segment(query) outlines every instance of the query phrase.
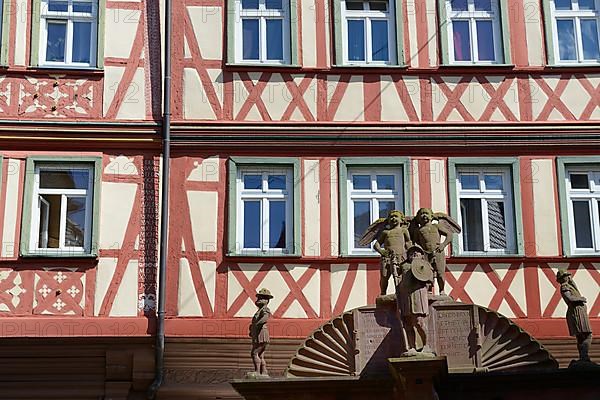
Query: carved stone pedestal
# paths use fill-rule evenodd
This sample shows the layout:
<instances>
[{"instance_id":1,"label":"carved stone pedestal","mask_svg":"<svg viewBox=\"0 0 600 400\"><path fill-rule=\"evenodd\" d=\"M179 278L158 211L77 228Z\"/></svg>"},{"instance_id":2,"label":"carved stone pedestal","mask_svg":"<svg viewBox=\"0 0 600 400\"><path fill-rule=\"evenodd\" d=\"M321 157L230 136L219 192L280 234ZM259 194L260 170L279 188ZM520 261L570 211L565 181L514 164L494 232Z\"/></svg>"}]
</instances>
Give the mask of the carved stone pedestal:
<instances>
[{"instance_id":1,"label":"carved stone pedestal","mask_svg":"<svg viewBox=\"0 0 600 400\"><path fill-rule=\"evenodd\" d=\"M395 382L396 400L439 400L438 392L447 379L448 373L448 369L447 362L445 357L424 358L418 357L389 358L388 360Z\"/></svg>"}]
</instances>

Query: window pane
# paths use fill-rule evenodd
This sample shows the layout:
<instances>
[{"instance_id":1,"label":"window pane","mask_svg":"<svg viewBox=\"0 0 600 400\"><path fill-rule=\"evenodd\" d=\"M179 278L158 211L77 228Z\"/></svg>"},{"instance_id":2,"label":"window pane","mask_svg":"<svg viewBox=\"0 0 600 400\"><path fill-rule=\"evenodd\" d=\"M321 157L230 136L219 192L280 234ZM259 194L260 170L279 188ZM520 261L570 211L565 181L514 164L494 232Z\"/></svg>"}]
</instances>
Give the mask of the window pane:
<instances>
[{"instance_id":1,"label":"window pane","mask_svg":"<svg viewBox=\"0 0 600 400\"><path fill-rule=\"evenodd\" d=\"M271 201L269 204L269 248L286 248L286 235L285 237L286 229L285 206L285 201Z\"/></svg>"},{"instance_id":2,"label":"window pane","mask_svg":"<svg viewBox=\"0 0 600 400\"><path fill-rule=\"evenodd\" d=\"M571 186L572 189L589 189L589 182L588 175L586 174L570 174L570 178Z\"/></svg>"},{"instance_id":3,"label":"window pane","mask_svg":"<svg viewBox=\"0 0 600 400\"><path fill-rule=\"evenodd\" d=\"M242 8L245 9L258 9L259 7L259 0L241 0Z\"/></svg>"},{"instance_id":4,"label":"window pane","mask_svg":"<svg viewBox=\"0 0 600 400\"><path fill-rule=\"evenodd\" d=\"M283 21L280 19L267 19L266 22L267 48L267 60L283 60Z\"/></svg>"},{"instance_id":5,"label":"window pane","mask_svg":"<svg viewBox=\"0 0 600 400\"><path fill-rule=\"evenodd\" d=\"M345 3L346 5L346 9L349 10L363 10L363 2L361 1L347 1Z\"/></svg>"},{"instance_id":6,"label":"window pane","mask_svg":"<svg viewBox=\"0 0 600 400\"><path fill-rule=\"evenodd\" d=\"M369 4L369 9L372 10L386 12L387 10L387 2L383 1L370 1Z\"/></svg>"},{"instance_id":7,"label":"window pane","mask_svg":"<svg viewBox=\"0 0 600 400\"><path fill-rule=\"evenodd\" d=\"M65 23L58 23L49 21L47 25L47 36L46 57L46 61L55 62L65 62L65 47L66 25Z\"/></svg>"},{"instance_id":8,"label":"window pane","mask_svg":"<svg viewBox=\"0 0 600 400\"><path fill-rule=\"evenodd\" d=\"M388 46L388 26L387 21L381 20L374 20L371 22L372 34L372 52L373 50L372 59L375 61L389 61Z\"/></svg>"},{"instance_id":9,"label":"window pane","mask_svg":"<svg viewBox=\"0 0 600 400\"><path fill-rule=\"evenodd\" d=\"M467 11L468 7L467 2L467 0L451 0L451 9L454 11Z\"/></svg>"},{"instance_id":10,"label":"window pane","mask_svg":"<svg viewBox=\"0 0 600 400\"><path fill-rule=\"evenodd\" d=\"M573 201L573 210L575 231L576 243L576 248L592 248L592 238L590 214L589 205L589 201Z\"/></svg>"},{"instance_id":11,"label":"window pane","mask_svg":"<svg viewBox=\"0 0 600 400\"><path fill-rule=\"evenodd\" d=\"M469 24L467 21L452 21L453 32L454 50L454 57L456 61L471 61L470 33Z\"/></svg>"},{"instance_id":12,"label":"window pane","mask_svg":"<svg viewBox=\"0 0 600 400\"><path fill-rule=\"evenodd\" d=\"M82 197L69 197L67 200L67 212L66 221L65 244L67 246L80 247L84 247L84 242L86 226L85 227L86 207L86 199Z\"/></svg>"},{"instance_id":13,"label":"window pane","mask_svg":"<svg viewBox=\"0 0 600 400\"><path fill-rule=\"evenodd\" d=\"M377 184L377 189L380 190L394 190L395 188L395 179L394 175L378 175L376 176Z\"/></svg>"},{"instance_id":14,"label":"window pane","mask_svg":"<svg viewBox=\"0 0 600 400\"><path fill-rule=\"evenodd\" d=\"M504 202L500 201L488 201L488 218L490 242L490 248L495 249L507 249L507 242L506 219L504 206Z\"/></svg>"},{"instance_id":15,"label":"window pane","mask_svg":"<svg viewBox=\"0 0 600 400\"><path fill-rule=\"evenodd\" d=\"M500 175L486 175L485 174L484 179L486 190L503 190L503 183L502 176Z\"/></svg>"},{"instance_id":16,"label":"window pane","mask_svg":"<svg viewBox=\"0 0 600 400\"><path fill-rule=\"evenodd\" d=\"M72 62L90 63L90 52L91 36L92 24L88 22L73 22L73 37Z\"/></svg>"},{"instance_id":17,"label":"window pane","mask_svg":"<svg viewBox=\"0 0 600 400\"><path fill-rule=\"evenodd\" d=\"M40 195L40 213L39 236L38 248L60 248L60 219L61 199L61 195Z\"/></svg>"},{"instance_id":18,"label":"window pane","mask_svg":"<svg viewBox=\"0 0 600 400\"><path fill-rule=\"evenodd\" d=\"M479 190L479 176L477 175L469 175L461 174L460 177L461 188L464 190L464 189L471 190Z\"/></svg>"},{"instance_id":19,"label":"window pane","mask_svg":"<svg viewBox=\"0 0 600 400\"><path fill-rule=\"evenodd\" d=\"M243 177L244 185L244 189L262 189L262 176L260 175L244 175Z\"/></svg>"},{"instance_id":20,"label":"window pane","mask_svg":"<svg viewBox=\"0 0 600 400\"><path fill-rule=\"evenodd\" d=\"M362 235L366 230L369 226L371 222L370 207L370 202L366 201L355 201L353 205L354 207L354 244L355 248L369 248L371 245L360 246L359 242Z\"/></svg>"},{"instance_id":21,"label":"window pane","mask_svg":"<svg viewBox=\"0 0 600 400\"><path fill-rule=\"evenodd\" d=\"M269 175L268 178L268 189L274 189L285 190L286 188L286 176L284 175Z\"/></svg>"},{"instance_id":22,"label":"window pane","mask_svg":"<svg viewBox=\"0 0 600 400\"><path fill-rule=\"evenodd\" d=\"M89 170L71 169L73 170L40 170L39 177L39 187L43 189L45 188L52 189L88 189L89 181Z\"/></svg>"},{"instance_id":23,"label":"window pane","mask_svg":"<svg viewBox=\"0 0 600 400\"><path fill-rule=\"evenodd\" d=\"M554 0L556 10L570 10L571 8L571 0Z\"/></svg>"},{"instance_id":24,"label":"window pane","mask_svg":"<svg viewBox=\"0 0 600 400\"><path fill-rule=\"evenodd\" d=\"M494 47L495 49L493 30L493 26L492 21L488 20L477 20L476 23L478 47L478 54L479 60L484 61L495 61Z\"/></svg>"},{"instance_id":25,"label":"window pane","mask_svg":"<svg viewBox=\"0 0 600 400\"><path fill-rule=\"evenodd\" d=\"M475 10L480 11L487 11L491 12L492 10L492 1L490 0L474 0L474 2Z\"/></svg>"},{"instance_id":26,"label":"window pane","mask_svg":"<svg viewBox=\"0 0 600 400\"><path fill-rule=\"evenodd\" d=\"M86 13L91 14L92 12L92 3L90 2L77 2L73 3L73 12Z\"/></svg>"},{"instance_id":27,"label":"window pane","mask_svg":"<svg viewBox=\"0 0 600 400\"><path fill-rule=\"evenodd\" d=\"M365 57L364 20L348 20L348 59L351 61L364 61Z\"/></svg>"},{"instance_id":28,"label":"window pane","mask_svg":"<svg viewBox=\"0 0 600 400\"><path fill-rule=\"evenodd\" d=\"M395 209L395 202L393 201L380 201L379 204L379 218L387 218L390 212L391 211Z\"/></svg>"},{"instance_id":29,"label":"window pane","mask_svg":"<svg viewBox=\"0 0 600 400\"><path fill-rule=\"evenodd\" d=\"M371 183L370 176L368 175L354 175L352 176L353 182L353 188L356 190L371 190Z\"/></svg>"},{"instance_id":30,"label":"window pane","mask_svg":"<svg viewBox=\"0 0 600 400\"><path fill-rule=\"evenodd\" d=\"M482 209L481 211L481 200L477 199L461 199L461 204L463 245L465 251L484 251L483 238Z\"/></svg>"},{"instance_id":31,"label":"window pane","mask_svg":"<svg viewBox=\"0 0 600 400\"><path fill-rule=\"evenodd\" d=\"M595 4L595 0L579 0L579 9L582 10L594 10L596 9Z\"/></svg>"},{"instance_id":32,"label":"window pane","mask_svg":"<svg viewBox=\"0 0 600 400\"><path fill-rule=\"evenodd\" d=\"M600 58L598 43L598 36L597 21L594 19L581 19L581 26L582 42L583 47L584 59L588 60L592 59L596 59Z\"/></svg>"},{"instance_id":33,"label":"window pane","mask_svg":"<svg viewBox=\"0 0 600 400\"><path fill-rule=\"evenodd\" d=\"M573 22L572 20L564 20L557 20L557 25L559 48L559 53L560 59L565 60L576 60L576 53L575 36Z\"/></svg>"},{"instance_id":34,"label":"window pane","mask_svg":"<svg viewBox=\"0 0 600 400\"><path fill-rule=\"evenodd\" d=\"M69 3L65 2L52 1L48 3L48 11L53 12L67 12L68 10L68 4Z\"/></svg>"},{"instance_id":35,"label":"window pane","mask_svg":"<svg viewBox=\"0 0 600 400\"><path fill-rule=\"evenodd\" d=\"M279 10L283 8L282 5L282 0L265 0L265 5L266 9L275 9Z\"/></svg>"},{"instance_id":36,"label":"window pane","mask_svg":"<svg viewBox=\"0 0 600 400\"><path fill-rule=\"evenodd\" d=\"M243 248L260 248L261 224L261 201L244 201L244 228L243 241L244 239Z\"/></svg>"},{"instance_id":37,"label":"window pane","mask_svg":"<svg viewBox=\"0 0 600 400\"><path fill-rule=\"evenodd\" d=\"M243 41L243 53L242 58L248 60L259 60L259 21L256 19L242 19Z\"/></svg>"}]
</instances>

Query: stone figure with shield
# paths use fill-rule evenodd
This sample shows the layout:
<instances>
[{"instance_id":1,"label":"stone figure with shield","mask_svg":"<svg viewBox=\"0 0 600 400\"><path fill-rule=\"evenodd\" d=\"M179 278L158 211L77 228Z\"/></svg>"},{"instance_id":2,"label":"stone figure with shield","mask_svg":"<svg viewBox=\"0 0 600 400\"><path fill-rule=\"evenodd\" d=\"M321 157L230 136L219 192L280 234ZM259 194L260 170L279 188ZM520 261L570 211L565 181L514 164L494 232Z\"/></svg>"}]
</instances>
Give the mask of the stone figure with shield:
<instances>
[{"instance_id":1,"label":"stone figure with shield","mask_svg":"<svg viewBox=\"0 0 600 400\"><path fill-rule=\"evenodd\" d=\"M453 233L460 233L460 226L454 220L444 213L434 213L431 209L421 208L415 217L405 217L402 212L395 210L390 212L387 218L375 221L362 236L360 243L366 245L374 241L374 248L381 256L381 273L380 284L381 296L385 296L389 278L394 276L395 296L396 304L403 328L403 332L406 348L405 356L414 356L420 354L433 354L427 343L427 318L429 311L429 295L432 291L434 279L437 281L440 294L444 295L445 247L452 241ZM422 347L417 351L417 333Z\"/></svg>"}]
</instances>

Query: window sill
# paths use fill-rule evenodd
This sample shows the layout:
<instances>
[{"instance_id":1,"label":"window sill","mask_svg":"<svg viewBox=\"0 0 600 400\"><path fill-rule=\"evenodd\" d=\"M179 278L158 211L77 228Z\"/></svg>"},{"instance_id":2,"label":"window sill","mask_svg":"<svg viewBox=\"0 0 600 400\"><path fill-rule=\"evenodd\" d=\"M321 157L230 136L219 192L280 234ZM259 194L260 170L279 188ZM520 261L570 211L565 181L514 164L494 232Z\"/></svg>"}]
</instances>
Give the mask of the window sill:
<instances>
[{"instance_id":1,"label":"window sill","mask_svg":"<svg viewBox=\"0 0 600 400\"><path fill-rule=\"evenodd\" d=\"M407 69L408 65L404 64L400 65L398 64L340 64L338 65L333 65L333 68L346 69Z\"/></svg>"},{"instance_id":2,"label":"window sill","mask_svg":"<svg viewBox=\"0 0 600 400\"><path fill-rule=\"evenodd\" d=\"M98 258L98 254L94 253L79 253L75 252L53 253L43 252L45 253L39 252L41 253L29 253L21 254L21 257L26 258L70 258L68 259L75 258L87 259L94 258Z\"/></svg>"},{"instance_id":3,"label":"window sill","mask_svg":"<svg viewBox=\"0 0 600 400\"><path fill-rule=\"evenodd\" d=\"M565 63L563 64L549 64L548 63L547 68L554 68L558 69L569 68L596 68L600 67L600 63Z\"/></svg>"},{"instance_id":4,"label":"window sill","mask_svg":"<svg viewBox=\"0 0 600 400\"><path fill-rule=\"evenodd\" d=\"M563 257L571 259L578 258L585 258L596 257L600 257L600 252L591 252L587 253L581 253L571 254L567 254Z\"/></svg>"},{"instance_id":5,"label":"window sill","mask_svg":"<svg viewBox=\"0 0 600 400\"><path fill-rule=\"evenodd\" d=\"M440 64L440 67L445 68L508 68L514 68L516 65L509 63L476 63L448 63L446 64Z\"/></svg>"},{"instance_id":6,"label":"window sill","mask_svg":"<svg viewBox=\"0 0 600 400\"><path fill-rule=\"evenodd\" d=\"M26 68L27 73L34 73L36 72L46 74L53 74L76 75L104 75L104 69L95 67L88 67L90 68L82 67L54 66L31 66Z\"/></svg>"},{"instance_id":7,"label":"window sill","mask_svg":"<svg viewBox=\"0 0 600 400\"><path fill-rule=\"evenodd\" d=\"M302 257L302 255L298 253L284 253L262 252L248 251L246 252L228 252L226 257L239 258L296 258Z\"/></svg>"},{"instance_id":8,"label":"window sill","mask_svg":"<svg viewBox=\"0 0 600 400\"><path fill-rule=\"evenodd\" d=\"M450 257L463 258L473 258L477 257L492 258L509 258L524 257L524 254L518 253L485 253L462 253L454 254Z\"/></svg>"},{"instance_id":9,"label":"window sill","mask_svg":"<svg viewBox=\"0 0 600 400\"><path fill-rule=\"evenodd\" d=\"M262 68L275 69L279 68L288 69L299 69L303 66L296 64L281 64L261 63L239 62L240 63L234 62L230 63L225 63L225 67L232 68L254 68L258 67Z\"/></svg>"}]
</instances>

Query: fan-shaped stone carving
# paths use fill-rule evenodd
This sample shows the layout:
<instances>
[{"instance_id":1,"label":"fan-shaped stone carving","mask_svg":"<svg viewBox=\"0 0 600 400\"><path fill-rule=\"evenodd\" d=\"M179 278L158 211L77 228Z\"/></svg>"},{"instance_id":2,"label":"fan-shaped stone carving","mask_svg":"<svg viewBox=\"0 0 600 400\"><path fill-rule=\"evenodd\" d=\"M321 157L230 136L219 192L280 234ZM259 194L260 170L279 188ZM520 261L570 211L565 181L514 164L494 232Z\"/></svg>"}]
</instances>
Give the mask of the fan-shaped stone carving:
<instances>
[{"instance_id":1,"label":"fan-shaped stone carving","mask_svg":"<svg viewBox=\"0 0 600 400\"><path fill-rule=\"evenodd\" d=\"M449 370L482 372L493 371L558 368L557 362L543 346L509 319L484 307L456 302L432 302L429 323L433 340L431 344L435 349L437 354L447 356ZM332 319L313 332L300 347L286 369L286 377L324 377L358 375L387 372L386 360L390 357L396 357L404 350L395 310L391 308L367 306L349 311Z\"/></svg>"}]
</instances>

